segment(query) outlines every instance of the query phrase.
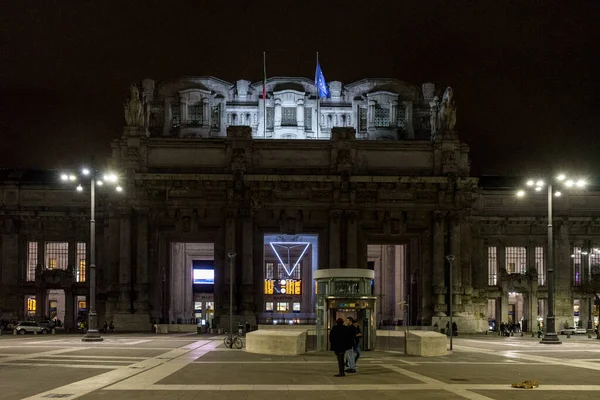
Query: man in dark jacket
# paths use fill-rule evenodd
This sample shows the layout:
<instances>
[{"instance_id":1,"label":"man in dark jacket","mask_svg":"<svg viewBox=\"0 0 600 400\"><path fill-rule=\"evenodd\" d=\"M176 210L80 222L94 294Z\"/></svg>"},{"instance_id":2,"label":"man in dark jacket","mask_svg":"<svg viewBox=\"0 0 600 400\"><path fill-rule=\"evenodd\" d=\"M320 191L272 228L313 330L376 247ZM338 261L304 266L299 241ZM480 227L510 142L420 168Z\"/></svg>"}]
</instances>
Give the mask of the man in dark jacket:
<instances>
[{"instance_id":1,"label":"man in dark jacket","mask_svg":"<svg viewBox=\"0 0 600 400\"><path fill-rule=\"evenodd\" d=\"M354 349L356 342L357 330L354 324L354 319L351 317L347 317L346 322L347 328L352 341L351 344L351 348L346 351L346 356L345 356L347 368L344 372L354 373L356 372L355 367L356 358L355 357Z\"/></svg>"},{"instance_id":2,"label":"man in dark jacket","mask_svg":"<svg viewBox=\"0 0 600 400\"><path fill-rule=\"evenodd\" d=\"M349 330L344 324L344 319L338 318L335 326L333 326L330 332L330 349L336 354L338 365L339 373L334 376L339 377L345 376L344 369L344 358L346 351L352 348L353 344L353 339Z\"/></svg>"}]
</instances>

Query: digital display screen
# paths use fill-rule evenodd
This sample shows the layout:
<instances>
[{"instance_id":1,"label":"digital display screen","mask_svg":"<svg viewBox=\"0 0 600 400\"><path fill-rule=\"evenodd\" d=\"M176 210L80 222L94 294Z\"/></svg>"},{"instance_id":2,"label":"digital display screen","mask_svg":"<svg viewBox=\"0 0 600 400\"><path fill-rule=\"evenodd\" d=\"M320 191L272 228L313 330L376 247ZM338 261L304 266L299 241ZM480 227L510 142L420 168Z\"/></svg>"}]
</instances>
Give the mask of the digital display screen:
<instances>
[{"instance_id":1,"label":"digital display screen","mask_svg":"<svg viewBox=\"0 0 600 400\"><path fill-rule=\"evenodd\" d=\"M193 272L193 283L196 284L214 284L214 269L194 269Z\"/></svg>"}]
</instances>

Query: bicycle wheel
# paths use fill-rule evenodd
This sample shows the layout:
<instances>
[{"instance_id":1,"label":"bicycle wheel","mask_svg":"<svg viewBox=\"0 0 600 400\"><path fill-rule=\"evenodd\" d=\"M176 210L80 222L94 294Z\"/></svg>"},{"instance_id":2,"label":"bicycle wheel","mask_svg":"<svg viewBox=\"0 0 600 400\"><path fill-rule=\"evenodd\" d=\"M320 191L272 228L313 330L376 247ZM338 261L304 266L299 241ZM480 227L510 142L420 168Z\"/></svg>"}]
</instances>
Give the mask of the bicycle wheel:
<instances>
[{"instance_id":1,"label":"bicycle wheel","mask_svg":"<svg viewBox=\"0 0 600 400\"><path fill-rule=\"evenodd\" d=\"M229 335L224 338L224 343L225 347L230 348L232 348L233 339L231 335Z\"/></svg>"},{"instance_id":2,"label":"bicycle wheel","mask_svg":"<svg viewBox=\"0 0 600 400\"><path fill-rule=\"evenodd\" d=\"M243 346L243 342L239 336L235 336L232 343L235 348L237 349L241 349Z\"/></svg>"}]
</instances>

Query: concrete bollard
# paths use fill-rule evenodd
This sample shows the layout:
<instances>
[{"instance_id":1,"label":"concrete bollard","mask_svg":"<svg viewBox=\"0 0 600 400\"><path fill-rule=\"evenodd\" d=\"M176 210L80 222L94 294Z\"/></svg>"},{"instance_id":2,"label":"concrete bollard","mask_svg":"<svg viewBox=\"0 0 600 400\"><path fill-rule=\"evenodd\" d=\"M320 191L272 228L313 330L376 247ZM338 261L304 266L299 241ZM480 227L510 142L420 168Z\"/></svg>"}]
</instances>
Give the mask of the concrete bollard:
<instances>
[{"instance_id":1,"label":"concrete bollard","mask_svg":"<svg viewBox=\"0 0 600 400\"><path fill-rule=\"evenodd\" d=\"M570 338L572 336L570 335L572 334L568 333L566 334L567 338Z\"/></svg>"},{"instance_id":2,"label":"concrete bollard","mask_svg":"<svg viewBox=\"0 0 600 400\"><path fill-rule=\"evenodd\" d=\"M38 333L38 331L36 330L34 330L34 335L37 335Z\"/></svg>"},{"instance_id":3,"label":"concrete bollard","mask_svg":"<svg viewBox=\"0 0 600 400\"><path fill-rule=\"evenodd\" d=\"M13 329L13 335L17 335L17 333L16 329Z\"/></svg>"},{"instance_id":4,"label":"concrete bollard","mask_svg":"<svg viewBox=\"0 0 600 400\"><path fill-rule=\"evenodd\" d=\"M55 328L53 328L51 332L51 334L55 334L56 332Z\"/></svg>"}]
</instances>

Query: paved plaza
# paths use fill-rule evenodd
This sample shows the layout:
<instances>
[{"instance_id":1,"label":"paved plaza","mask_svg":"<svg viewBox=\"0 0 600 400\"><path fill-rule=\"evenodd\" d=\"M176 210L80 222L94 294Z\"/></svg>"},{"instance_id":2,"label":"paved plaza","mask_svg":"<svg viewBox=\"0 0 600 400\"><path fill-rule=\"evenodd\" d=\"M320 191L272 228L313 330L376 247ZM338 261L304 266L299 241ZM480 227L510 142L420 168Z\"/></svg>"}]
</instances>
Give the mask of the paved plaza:
<instances>
[{"instance_id":1,"label":"paved plaza","mask_svg":"<svg viewBox=\"0 0 600 400\"><path fill-rule=\"evenodd\" d=\"M336 363L332 353L314 352L295 357L259 355L223 348L221 337L189 335L107 335L102 343L82 343L78 335L22 336L0 335L0 399L46 399L50 398L81 399L261 399L269 398L331 400L376 394L380 398L457 399L520 399L537 397L545 399L600 398L600 341L582 336L569 339L562 337L564 343L559 346L540 345L538 340L527 337L470 336L455 338L453 353L443 357L424 358L404 356L401 351L366 351L358 364L358 373L341 378L335 377ZM511 383L534 379L540 383L539 388L528 390L511 388Z\"/></svg>"}]
</instances>

